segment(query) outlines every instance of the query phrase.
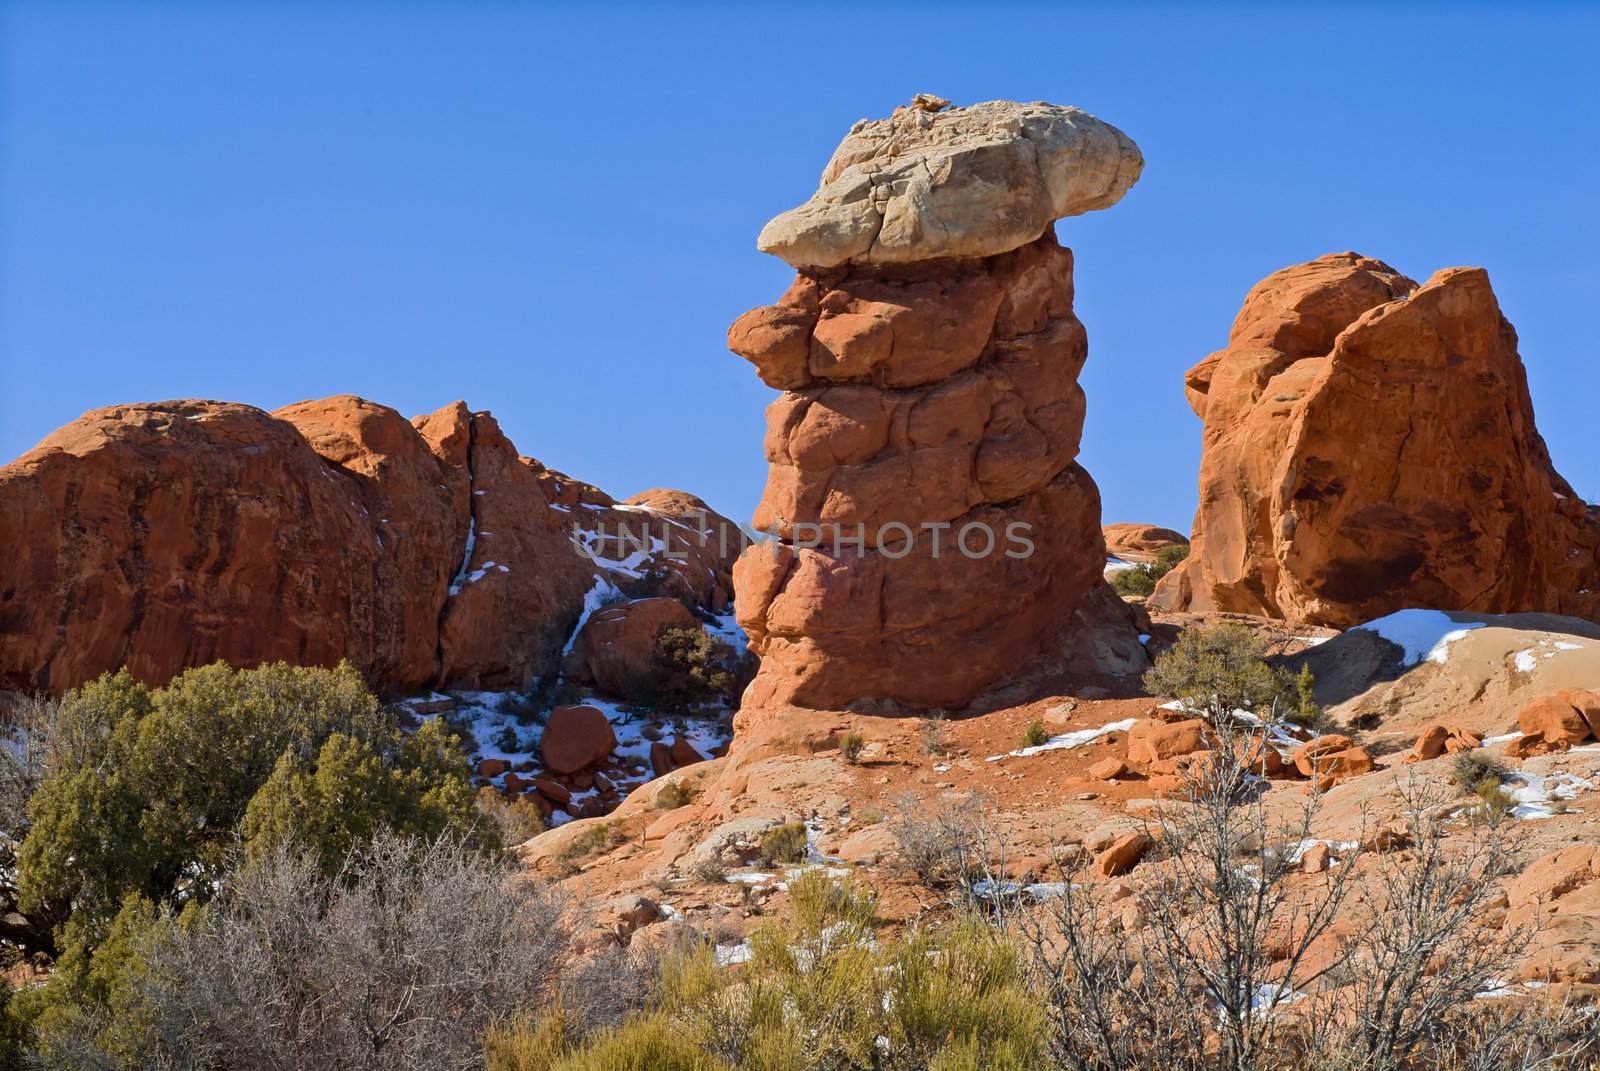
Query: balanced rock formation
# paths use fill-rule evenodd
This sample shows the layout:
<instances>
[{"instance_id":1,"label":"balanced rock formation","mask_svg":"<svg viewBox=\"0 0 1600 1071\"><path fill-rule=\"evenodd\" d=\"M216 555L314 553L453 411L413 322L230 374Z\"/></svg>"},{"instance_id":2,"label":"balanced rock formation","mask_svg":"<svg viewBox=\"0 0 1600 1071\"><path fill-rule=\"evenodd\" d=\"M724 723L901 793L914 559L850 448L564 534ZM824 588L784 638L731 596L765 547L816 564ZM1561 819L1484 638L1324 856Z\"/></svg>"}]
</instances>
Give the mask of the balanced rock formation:
<instances>
[{"instance_id":1,"label":"balanced rock formation","mask_svg":"<svg viewBox=\"0 0 1600 1071\"><path fill-rule=\"evenodd\" d=\"M897 109L889 119L859 121L835 151L811 200L769 221L758 239L758 247L800 269L869 264L909 263L957 257L988 257L1011 251L1039 238L1054 220L1112 206L1135 184L1143 168L1142 155L1128 135L1078 109L1047 104L993 101L941 112L915 105Z\"/></svg>"},{"instance_id":2,"label":"balanced rock formation","mask_svg":"<svg viewBox=\"0 0 1600 1071\"><path fill-rule=\"evenodd\" d=\"M748 312L729 329L729 348L754 364L763 382L786 392L768 409L768 482L754 525L776 537L749 549L735 567L737 617L764 663L744 702L757 707L789 703L827 710L877 698L912 707L958 707L1039 662L1074 653L1086 668L1121 672L1143 668L1145 656L1127 612L1103 584L1098 490L1076 462L1086 401L1075 379L1087 355L1085 331L1073 313L1072 255L1055 241L1051 219L1111 204L1138 178L1139 155L1126 136L1072 108L995 103L944 112L900 108L890 120L858 124L835 155L812 202L769 223L759 244L799 267L797 279L778 304Z\"/></svg>"},{"instance_id":3,"label":"balanced rock formation","mask_svg":"<svg viewBox=\"0 0 1600 1071\"><path fill-rule=\"evenodd\" d=\"M1234 323L1228 345L1187 372L1189 402L1204 422L1199 502L1190 558L1162 580L1149 605L1159 609L1239 612L1344 628L1409 607L1496 613L1534 610L1600 619L1600 509L1585 504L1553 468L1537 428L1514 330L1502 314L1483 269L1442 269L1420 286L1380 261L1344 252L1276 272L1254 287Z\"/></svg>"},{"instance_id":4,"label":"balanced rock formation","mask_svg":"<svg viewBox=\"0 0 1600 1071\"><path fill-rule=\"evenodd\" d=\"M652 492L654 503L579 510L552 500L546 490L560 477L518 453L491 416L456 403L413 421L362 398L342 396L288 406L273 413L222 401L177 401L97 409L54 433L0 472L0 672L0 688L59 692L120 666L157 685L187 668L222 659L240 667L280 660L306 665L353 661L375 687L390 693L430 685L515 688L556 669L575 629L598 598L646 580L698 606L722 610L730 600L732 551L701 548L679 559L658 542L613 558L589 551L603 542L605 519L688 531L687 513L704 504L677 492Z\"/></svg>"}]
</instances>

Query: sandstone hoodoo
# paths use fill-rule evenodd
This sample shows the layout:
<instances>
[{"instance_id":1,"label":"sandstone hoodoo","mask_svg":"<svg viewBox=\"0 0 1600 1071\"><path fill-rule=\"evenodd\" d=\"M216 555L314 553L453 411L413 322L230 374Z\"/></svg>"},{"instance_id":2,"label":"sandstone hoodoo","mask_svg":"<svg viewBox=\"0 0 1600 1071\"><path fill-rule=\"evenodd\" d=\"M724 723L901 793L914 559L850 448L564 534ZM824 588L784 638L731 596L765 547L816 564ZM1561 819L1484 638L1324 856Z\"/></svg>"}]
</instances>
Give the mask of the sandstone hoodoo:
<instances>
[{"instance_id":1,"label":"sandstone hoodoo","mask_svg":"<svg viewBox=\"0 0 1600 1071\"><path fill-rule=\"evenodd\" d=\"M1442 269L1420 286L1378 260L1344 252L1276 272L1252 289L1233 325L1228 345L1190 369L1185 382L1191 405L1204 422L1200 491L1190 558L1163 579L1150 604L1157 609L1227 610L1344 628L1409 607L1494 613L1535 610L1600 619L1600 509L1586 504L1554 469L1537 428L1515 333L1498 306L1486 272L1473 268Z\"/></svg>"},{"instance_id":2,"label":"sandstone hoodoo","mask_svg":"<svg viewBox=\"0 0 1600 1071\"><path fill-rule=\"evenodd\" d=\"M0 471L0 574L0 687L58 692L124 665L143 680L160 684L184 669L222 659L239 667L274 661L330 665L347 658L384 692L435 686L514 689L557 670L577 628L602 601L662 593L702 610L725 611L731 599L731 564L739 546L734 526L683 492L657 490L625 504L519 454L492 416L457 403L413 420L364 399L342 395L267 412L235 403L185 400L93 410Z\"/></svg>"},{"instance_id":3,"label":"sandstone hoodoo","mask_svg":"<svg viewBox=\"0 0 1600 1071\"><path fill-rule=\"evenodd\" d=\"M768 484L754 522L777 538L749 549L736 565L738 619L764 664L744 703L835 708L877 698L912 707L959 707L1024 670L1054 663L1113 673L1142 669L1147 661L1128 612L1104 585L1098 490L1076 462L1086 399L1076 380L1087 354L1085 330L1073 313L1073 256L1056 242L1052 220L1112 205L1136 181L1143 161L1127 136L1074 108L993 102L945 111L902 107L890 119L859 123L839 146L813 199L767 224L758 244L798 268L797 279L778 304L748 312L730 328L729 347L752 363L765 383L786 392L768 409Z\"/></svg>"}]
</instances>

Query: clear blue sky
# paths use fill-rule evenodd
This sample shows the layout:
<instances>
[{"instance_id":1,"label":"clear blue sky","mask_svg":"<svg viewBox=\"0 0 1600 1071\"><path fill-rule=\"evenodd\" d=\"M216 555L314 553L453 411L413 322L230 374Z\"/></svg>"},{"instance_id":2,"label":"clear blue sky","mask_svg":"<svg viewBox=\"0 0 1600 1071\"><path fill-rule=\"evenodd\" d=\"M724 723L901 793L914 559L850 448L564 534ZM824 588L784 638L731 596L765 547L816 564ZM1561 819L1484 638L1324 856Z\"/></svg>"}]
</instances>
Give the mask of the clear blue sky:
<instances>
[{"instance_id":1,"label":"clear blue sky","mask_svg":"<svg viewBox=\"0 0 1600 1071\"><path fill-rule=\"evenodd\" d=\"M1200 431L1182 398L1182 370L1221 344L1247 287L1276 267L1353 248L1420 278L1445 265L1485 265L1520 338L1541 426L1558 466L1588 499L1600 499L1595 306L1600 287L1600 98L1595 71L1600 13L1575 7L1521 12L1341 5L1337 14L1243 8L1192 15L1162 8L830 5L559 8L480 5L11 5L0 7L0 458L10 459L85 409L118 402L200 396L271 406L352 391L415 414L458 398L495 412L523 451L621 496L652 485L682 486L746 520L765 478L760 442L769 392L725 346L725 327L745 309L777 299L790 273L752 245L761 223L809 195L822 165L849 125L929 90L964 104L998 97L1075 104L1125 129L1145 151L1146 176L1118 207L1061 224L1060 237L1077 251L1079 312L1090 334L1085 462L1103 489L1106 519L1189 525Z\"/></svg>"}]
</instances>

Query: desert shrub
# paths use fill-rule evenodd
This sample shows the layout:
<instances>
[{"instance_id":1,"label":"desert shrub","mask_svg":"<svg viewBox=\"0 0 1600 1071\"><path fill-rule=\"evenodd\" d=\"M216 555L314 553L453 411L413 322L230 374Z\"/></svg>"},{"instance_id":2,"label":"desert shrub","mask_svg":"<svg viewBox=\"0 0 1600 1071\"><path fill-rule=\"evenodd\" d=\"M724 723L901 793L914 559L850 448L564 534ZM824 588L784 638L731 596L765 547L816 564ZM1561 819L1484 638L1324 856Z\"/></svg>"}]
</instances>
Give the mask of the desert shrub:
<instances>
[{"instance_id":1,"label":"desert shrub","mask_svg":"<svg viewBox=\"0 0 1600 1071\"><path fill-rule=\"evenodd\" d=\"M1244 625L1224 624L1212 628L1185 630L1171 648L1159 656L1143 680L1152 693L1173 696L1183 701L1186 708L1207 718L1214 725L1223 725L1235 710L1244 709L1266 720L1274 720L1285 711L1298 708L1298 691L1287 673L1268 664L1262 644Z\"/></svg>"},{"instance_id":2,"label":"desert shrub","mask_svg":"<svg viewBox=\"0 0 1600 1071\"><path fill-rule=\"evenodd\" d=\"M656 1015L640 1018L608 1032L582 1050L570 1053L552 1064L529 1064L518 1067L516 1071L619 1071L726 1071L728 1065L716 1059L665 1016Z\"/></svg>"},{"instance_id":3,"label":"desert shrub","mask_svg":"<svg viewBox=\"0 0 1600 1071\"><path fill-rule=\"evenodd\" d=\"M241 828L247 852L254 858L291 843L314 854L328 873L340 868L351 851L371 840L380 828L431 840L445 835L461 841L474 836L483 844L498 843L497 829L480 821L466 757L442 723L432 719L396 742L399 746L381 750L336 732L328 737L313 762L302 761L291 749L284 752L266 781L248 802Z\"/></svg>"},{"instance_id":4,"label":"desert shrub","mask_svg":"<svg viewBox=\"0 0 1600 1071\"><path fill-rule=\"evenodd\" d=\"M226 1067L235 1071L381 1066L416 1069L477 1067L479 1042L489 1022L547 994L563 962L568 934L558 900L456 838L424 840L380 832L328 874L319 855L285 846L224 872L212 902L192 902L177 914L131 894L102 935L75 920L67 925L62 954L47 984L24 993L20 1013L31 1029L34 1064L50 1068Z\"/></svg>"},{"instance_id":5,"label":"desert shrub","mask_svg":"<svg viewBox=\"0 0 1600 1071\"><path fill-rule=\"evenodd\" d=\"M571 839L561 850L558 857L561 862L574 863L590 856L610 851L625 842L627 838L626 832L619 825L609 822L596 822L585 828Z\"/></svg>"},{"instance_id":6,"label":"desert shrub","mask_svg":"<svg viewBox=\"0 0 1600 1071\"><path fill-rule=\"evenodd\" d=\"M1034 719L1028 725L1022 737L1021 746L1025 748L1040 746L1048 741L1049 735L1041 719Z\"/></svg>"},{"instance_id":7,"label":"desert shrub","mask_svg":"<svg viewBox=\"0 0 1600 1071\"><path fill-rule=\"evenodd\" d=\"M883 944L876 938L876 900L853 885L812 872L794 881L789 919L763 927L750 937L751 959L737 973L720 969L709 946L688 947L671 954L662 966L659 989L649 1007L584 1043L572 1043L570 1031L536 1024L525 1027L521 1049L563 1071L660 1068L711 1071L757 1068L767 1071L889 1071L1041 1068L1047 1022L1028 987L1027 962L1006 934L969 919L941 931L917 930L900 941ZM546 1064L490 1062L491 1071L522 1071ZM547 1056L552 1040L569 1046L560 1056Z\"/></svg>"},{"instance_id":8,"label":"desert shrub","mask_svg":"<svg viewBox=\"0 0 1600 1071\"><path fill-rule=\"evenodd\" d=\"M1451 782L1463 793L1477 793L1484 781L1492 781L1497 786L1511 777L1512 771L1502 760L1486 752L1473 750L1456 753L1450 764L1449 773Z\"/></svg>"},{"instance_id":9,"label":"desert shrub","mask_svg":"<svg viewBox=\"0 0 1600 1071\"><path fill-rule=\"evenodd\" d=\"M946 736L946 722L942 716L931 716L921 720L919 730L921 754L931 756L943 756L949 751Z\"/></svg>"},{"instance_id":10,"label":"desert shrub","mask_svg":"<svg viewBox=\"0 0 1600 1071\"><path fill-rule=\"evenodd\" d=\"M1504 788L1501 779L1491 776L1482 779L1472 789L1479 801L1471 813L1474 821L1494 825L1498 824L1509 816L1516 807L1516 801Z\"/></svg>"},{"instance_id":11,"label":"desert shrub","mask_svg":"<svg viewBox=\"0 0 1600 1071\"><path fill-rule=\"evenodd\" d=\"M904 866L928 889L942 889L970 885L988 867L987 834L980 821L974 819L973 812L981 810L981 801L973 800L963 804L948 800L933 804L907 793L894 801L894 816L889 827L900 845L899 856Z\"/></svg>"},{"instance_id":12,"label":"desert shrub","mask_svg":"<svg viewBox=\"0 0 1600 1071\"><path fill-rule=\"evenodd\" d=\"M1168 545L1157 551L1153 565L1157 579L1163 576L1189 557L1191 549L1190 545L1186 543Z\"/></svg>"},{"instance_id":13,"label":"desert shrub","mask_svg":"<svg viewBox=\"0 0 1600 1071\"><path fill-rule=\"evenodd\" d=\"M612 945L579 961L561 979L556 997L567 1036L575 1040L583 1040L619 1026L629 1017L647 1008L656 994L662 959L656 946L637 942L627 948Z\"/></svg>"},{"instance_id":14,"label":"desert shrub","mask_svg":"<svg viewBox=\"0 0 1600 1071\"><path fill-rule=\"evenodd\" d=\"M1039 1066L1048 1032L1043 1005L1029 984L1029 967L1015 942L975 918L963 918L943 935L924 930L913 932L892 950L885 1037L900 1061L896 1066L953 1068L1019 1068ZM982 1062L971 1062L981 1054Z\"/></svg>"},{"instance_id":15,"label":"desert shrub","mask_svg":"<svg viewBox=\"0 0 1600 1071\"><path fill-rule=\"evenodd\" d=\"M1438 803L1413 781L1400 785L1409 851L1375 854L1353 849L1313 884L1294 883L1295 855L1273 845L1305 842L1320 801L1312 796L1288 830L1279 828L1260 795L1239 791L1251 775L1230 749L1221 749L1183 805L1158 810L1156 824L1165 859L1121 901L1100 886L1063 881L1060 895L1036 912L1014 913L1052 1022L1052 1066L1128 1071L1149 1069L1331 1067L1387 1071L1427 1067L1552 1067L1550 1052L1579 1053L1571 1044L1549 1042L1560 1030L1584 1029L1573 1016L1548 1018L1529 1001L1507 1001L1489 1009L1474 999L1509 975L1531 936L1527 929L1508 932L1481 925L1507 867L1505 832L1488 826L1450 836L1440 823ZM1314 952L1340 918L1342 952L1331 960ZM1307 996L1317 999L1315 1016L1298 1014Z\"/></svg>"},{"instance_id":16,"label":"desert shrub","mask_svg":"<svg viewBox=\"0 0 1600 1071\"><path fill-rule=\"evenodd\" d=\"M13 1011L23 1031L31 1065L49 1068L99 1067L130 1071L146 1068L155 1056L155 1012L149 993L152 976L147 954L173 926L150 901L137 893L129 895L104 931L73 918L62 928L60 954L46 983L18 994Z\"/></svg>"},{"instance_id":17,"label":"desert shrub","mask_svg":"<svg viewBox=\"0 0 1600 1071\"><path fill-rule=\"evenodd\" d=\"M697 880L706 884L720 884L725 882L728 873L728 869L721 859L716 857L711 857L696 861L691 868L691 874Z\"/></svg>"},{"instance_id":18,"label":"desert shrub","mask_svg":"<svg viewBox=\"0 0 1600 1071\"><path fill-rule=\"evenodd\" d=\"M22 911L60 923L70 912L104 925L134 891L158 904L203 899L225 868L252 801L269 781L314 774L331 739L340 739L327 757L339 759L341 776L354 776L371 755L387 781L408 785L406 793L369 793L361 799L376 815L348 805L340 824L347 835L384 823L438 823L441 810L471 800L455 744L438 727L407 738L348 663L332 670L271 665L238 672L220 664L187 671L162 689L151 690L124 672L106 675L64 696L45 748L44 773L27 805L28 832L18 852L17 894ZM386 809L391 802L408 805L396 814ZM469 801L458 817L468 821Z\"/></svg>"},{"instance_id":19,"label":"desert shrub","mask_svg":"<svg viewBox=\"0 0 1600 1071\"><path fill-rule=\"evenodd\" d=\"M500 843L507 846L518 845L544 831L547 827L543 811L524 794L509 798L490 785L477 790L476 803L478 813L491 823L497 831Z\"/></svg>"},{"instance_id":20,"label":"desert shrub","mask_svg":"<svg viewBox=\"0 0 1600 1071\"><path fill-rule=\"evenodd\" d=\"M658 681L652 705L668 708L687 708L703 704L729 701L737 673L726 645L718 642L704 628L664 626L656 636L654 660Z\"/></svg>"},{"instance_id":21,"label":"desert shrub","mask_svg":"<svg viewBox=\"0 0 1600 1071\"><path fill-rule=\"evenodd\" d=\"M1152 562L1139 564L1117 571L1112 578L1112 585L1119 595L1144 597L1152 594L1158 581L1189 556L1190 548L1188 544L1173 544L1160 549Z\"/></svg>"},{"instance_id":22,"label":"desert shrub","mask_svg":"<svg viewBox=\"0 0 1600 1071\"><path fill-rule=\"evenodd\" d=\"M546 1071L571 1050L567 1034L565 1017L559 1004L535 1016L522 1011L509 1019L493 1023L485 1035L483 1050L485 1071Z\"/></svg>"},{"instance_id":23,"label":"desert shrub","mask_svg":"<svg viewBox=\"0 0 1600 1071\"><path fill-rule=\"evenodd\" d=\"M1321 729L1329 725L1329 719L1326 713L1316 701L1314 691L1315 679L1308 665L1303 664L1294 679L1295 695L1293 705L1286 713L1286 720L1308 729Z\"/></svg>"},{"instance_id":24,"label":"desert shrub","mask_svg":"<svg viewBox=\"0 0 1600 1071\"><path fill-rule=\"evenodd\" d=\"M452 838L427 841L381 833L329 875L318 858L285 848L247 863L226 877L219 898L204 908L190 908L147 953L152 982L145 987L161 1043L177 1067L225 1067L239 1071L381 1066L416 1070L481 1067L480 1043L488 1026L548 994L563 963L568 936L559 900L512 870Z\"/></svg>"},{"instance_id":25,"label":"desert shrub","mask_svg":"<svg viewBox=\"0 0 1600 1071\"><path fill-rule=\"evenodd\" d=\"M1119 595L1128 596L1146 597L1153 593L1156 585L1156 579L1149 564L1138 564L1118 571L1112 575L1112 587Z\"/></svg>"},{"instance_id":26,"label":"desert shrub","mask_svg":"<svg viewBox=\"0 0 1600 1071\"><path fill-rule=\"evenodd\" d=\"M654 808L660 810L673 810L685 805L693 799L694 794L692 789L681 780L677 779L668 780L657 790L653 804Z\"/></svg>"},{"instance_id":27,"label":"desert shrub","mask_svg":"<svg viewBox=\"0 0 1600 1071\"><path fill-rule=\"evenodd\" d=\"M758 850L759 858L767 865L792 864L803 862L806 857L808 840L806 826L801 822L790 822L769 830L761 837Z\"/></svg>"},{"instance_id":28,"label":"desert shrub","mask_svg":"<svg viewBox=\"0 0 1600 1071\"><path fill-rule=\"evenodd\" d=\"M858 762L865 744L865 740L862 733L852 731L844 733L839 739L839 748L841 756L846 763L854 764Z\"/></svg>"}]
</instances>

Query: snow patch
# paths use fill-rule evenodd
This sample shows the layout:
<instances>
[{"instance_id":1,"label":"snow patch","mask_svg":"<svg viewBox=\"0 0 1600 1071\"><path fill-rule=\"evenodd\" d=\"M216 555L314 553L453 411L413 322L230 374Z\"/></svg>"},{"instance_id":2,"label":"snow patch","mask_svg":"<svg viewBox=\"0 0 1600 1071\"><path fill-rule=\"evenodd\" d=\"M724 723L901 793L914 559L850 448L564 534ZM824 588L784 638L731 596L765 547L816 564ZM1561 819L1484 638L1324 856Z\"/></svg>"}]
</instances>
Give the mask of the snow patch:
<instances>
[{"instance_id":1,"label":"snow patch","mask_svg":"<svg viewBox=\"0 0 1600 1071\"><path fill-rule=\"evenodd\" d=\"M1516 774L1502 789L1517 805L1510 811L1513 817L1530 820L1553 817L1558 812L1554 802L1575 799L1581 790L1593 790L1593 782L1569 773L1559 773L1543 776L1523 771Z\"/></svg>"},{"instance_id":2,"label":"snow patch","mask_svg":"<svg viewBox=\"0 0 1600 1071\"><path fill-rule=\"evenodd\" d=\"M1405 609L1356 627L1371 632L1404 649L1403 665L1409 666L1428 661L1442 664L1448 661L1450 644L1466 635L1470 631L1484 627L1482 622L1457 623L1441 610Z\"/></svg>"},{"instance_id":3,"label":"snow patch","mask_svg":"<svg viewBox=\"0 0 1600 1071\"><path fill-rule=\"evenodd\" d=\"M606 605L610 602L623 597L621 592L604 574L596 574L594 583L586 594L580 615L561 652L563 658L571 652L578 636L594 612Z\"/></svg>"},{"instance_id":4,"label":"snow patch","mask_svg":"<svg viewBox=\"0 0 1600 1071\"><path fill-rule=\"evenodd\" d=\"M1021 748L1004 754L989 756L985 761L994 762L1010 757L1026 757L1048 751L1079 748L1113 732L1125 732L1131 729L1138 719L1130 718L1093 728L1080 730L1052 737L1042 744Z\"/></svg>"}]
</instances>

